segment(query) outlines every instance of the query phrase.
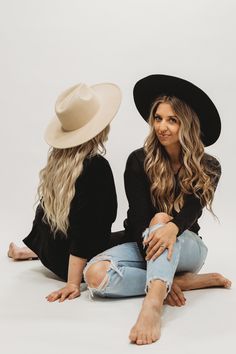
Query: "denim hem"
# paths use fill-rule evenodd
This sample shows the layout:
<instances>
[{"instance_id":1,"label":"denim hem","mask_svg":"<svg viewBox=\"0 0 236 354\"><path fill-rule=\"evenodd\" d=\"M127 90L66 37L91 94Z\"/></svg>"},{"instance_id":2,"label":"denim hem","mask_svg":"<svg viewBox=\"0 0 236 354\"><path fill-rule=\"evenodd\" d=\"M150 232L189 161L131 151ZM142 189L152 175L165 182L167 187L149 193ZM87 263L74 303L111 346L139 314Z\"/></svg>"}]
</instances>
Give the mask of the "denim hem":
<instances>
[{"instance_id":1,"label":"denim hem","mask_svg":"<svg viewBox=\"0 0 236 354\"><path fill-rule=\"evenodd\" d=\"M147 295L148 289L149 288L151 288L151 281L155 280L159 280L163 281L166 285L167 291L165 298L166 298L169 293L171 289L172 283L173 282L163 277L159 277L153 276L153 277L147 280L145 288L145 292Z\"/></svg>"}]
</instances>

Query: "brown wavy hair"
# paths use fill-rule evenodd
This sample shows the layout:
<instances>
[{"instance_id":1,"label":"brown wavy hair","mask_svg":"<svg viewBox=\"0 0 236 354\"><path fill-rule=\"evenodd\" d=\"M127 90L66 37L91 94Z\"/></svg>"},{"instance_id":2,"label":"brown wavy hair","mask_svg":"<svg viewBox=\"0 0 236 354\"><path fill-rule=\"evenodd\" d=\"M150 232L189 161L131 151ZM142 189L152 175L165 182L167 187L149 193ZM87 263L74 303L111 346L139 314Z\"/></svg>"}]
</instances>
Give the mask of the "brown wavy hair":
<instances>
[{"instance_id":1,"label":"brown wavy hair","mask_svg":"<svg viewBox=\"0 0 236 354\"><path fill-rule=\"evenodd\" d=\"M86 158L90 158L98 154L105 154L106 150L105 149L104 143L107 139L110 127L108 125L104 130L95 137L87 142L75 147L63 149L51 148L49 151L47 163L45 167L40 171L39 175L38 198L44 211L43 221L49 224L54 236L57 231L61 231L66 237L69 224L69 219L70 205L75 193L75 183L77 179L81 174L83 170L83 163Z\"/></svg>"},{"instance_id":2,"label":"brown wavy hair","mask_svg":"<svg viewBox=\"0 0 236 354\"><path fill-rule=\"evenodd\" d=\"M184 102L178 98L173 96L159 96L153 103L148 121L150 125L150 132L145 142L144 147L146 154L144 165L145 170L151 183L150 191L153 204L161 211L166 213L172 216L173 208L178 212L183 207L185 195L193 194L200 199L201 205L206 207L214 216L212 205L215 188L214 180L219 174L216 168L211 168L207 162L203 144L200 135L201 133L199 120L197 114ZM179 136L179 140L181 148L180 159L181 167L178 173L178 181L180 192L175 199L176 180L173 172L168 154L157 138L154 128L154 114L157 108L160 103L168 103L172 108L180 123Z\"/></svg>"}]
</instances>

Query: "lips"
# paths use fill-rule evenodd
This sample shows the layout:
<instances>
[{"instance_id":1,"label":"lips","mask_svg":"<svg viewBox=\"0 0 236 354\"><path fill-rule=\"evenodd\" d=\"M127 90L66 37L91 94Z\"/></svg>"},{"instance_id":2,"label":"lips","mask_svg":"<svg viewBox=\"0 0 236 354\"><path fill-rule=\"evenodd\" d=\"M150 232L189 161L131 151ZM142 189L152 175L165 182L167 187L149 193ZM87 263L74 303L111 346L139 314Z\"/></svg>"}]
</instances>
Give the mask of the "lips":
<instances>
[{"instance_id":1,"label":"lips","mask_svg":"<svg viewBox=\"0 0 236 354\"><path fill-rule=\"evenodd\" d=\"M171 136L169 135L158 135L158 138L161 139L165 139Z\"/></svg>"}]
</instances>

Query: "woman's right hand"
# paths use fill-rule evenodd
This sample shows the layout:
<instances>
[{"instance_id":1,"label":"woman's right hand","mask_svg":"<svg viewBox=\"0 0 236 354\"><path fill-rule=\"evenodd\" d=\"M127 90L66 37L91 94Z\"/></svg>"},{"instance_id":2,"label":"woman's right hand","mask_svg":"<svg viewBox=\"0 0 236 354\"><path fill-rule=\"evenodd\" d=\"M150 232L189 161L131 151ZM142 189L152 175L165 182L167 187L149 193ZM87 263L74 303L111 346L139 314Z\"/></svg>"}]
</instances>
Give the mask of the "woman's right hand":
<instances>
[{"instance_id":1,"label":"woman's right hand","mask_svg":"<svg viewBox=\"0 0 236 354\"><path fill-rule=\"evenodd\" d=\"M55 291L46 296L47 301L52 302L59 300L59 302L63 302L66 299L70 300L80 296L80 285L73 284L71 283L67 283L66 286L57 291Z\"/></svg>"},{"instance_id":2,"label":"woman's right hand","mask_svg":"<svg viewBox=\"0 0 236 354\"><path fill-rule=\"evenodd\" d=\"M162 221L161 222L163 223L167 223L173 219L173 217L169 215L168 214L163 212L158 212L160 213L156 213L151 220L149 226L150 227L154 225L159 223L160 221L160 217Z\"/></svg>"}]
</instances>

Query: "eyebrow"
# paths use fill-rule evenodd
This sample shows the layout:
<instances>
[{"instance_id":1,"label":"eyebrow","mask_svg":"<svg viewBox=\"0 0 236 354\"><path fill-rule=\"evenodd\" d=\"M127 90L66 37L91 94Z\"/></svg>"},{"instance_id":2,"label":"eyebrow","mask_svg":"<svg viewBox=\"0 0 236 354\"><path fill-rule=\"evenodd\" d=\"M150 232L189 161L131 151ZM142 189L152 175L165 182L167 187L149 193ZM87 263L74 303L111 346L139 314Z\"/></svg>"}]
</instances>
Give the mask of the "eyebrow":
<instances>
[{"instance_id":1,"label":"eyebrow","mask_svg":"<svg viewBox=\"0 0 236 354\"><path fill-rule=\"evenodd\" d=\"M178 119L178 117L174 115L168 115L168 118L174 118ZM161 118L163 117L159 114L154 114L154 117L161 117Z\"/></svg>"}]
</instances>

